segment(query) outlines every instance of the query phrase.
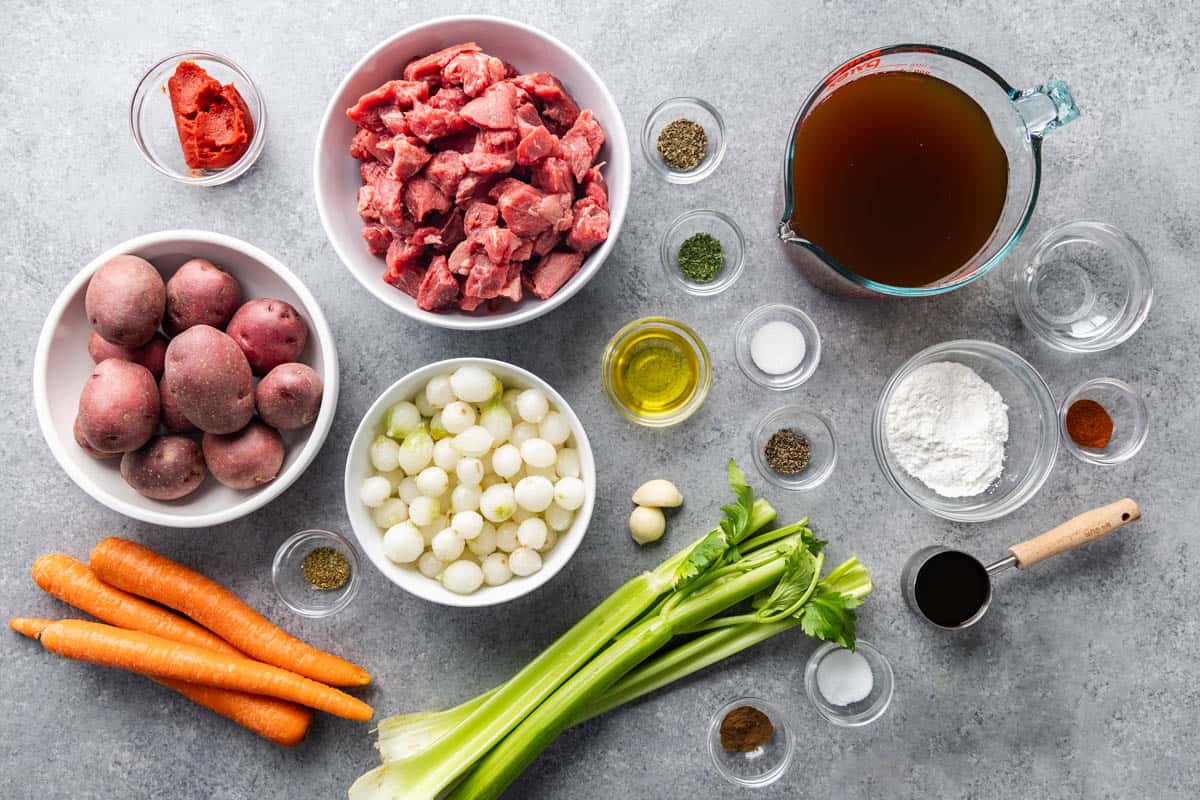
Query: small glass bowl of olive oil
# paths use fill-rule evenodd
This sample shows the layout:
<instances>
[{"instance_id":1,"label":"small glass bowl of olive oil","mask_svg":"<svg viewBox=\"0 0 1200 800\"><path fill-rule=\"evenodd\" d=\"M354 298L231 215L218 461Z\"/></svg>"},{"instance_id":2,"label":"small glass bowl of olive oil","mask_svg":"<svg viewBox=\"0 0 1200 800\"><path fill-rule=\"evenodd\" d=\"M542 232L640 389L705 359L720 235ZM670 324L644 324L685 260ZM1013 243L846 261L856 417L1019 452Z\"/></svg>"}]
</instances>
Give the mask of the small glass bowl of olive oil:
<instances>
[{"instance_id":1,"label":"small glass bowl of olive oil","mask_svg":"<svg viewBox=\"0 0 1200 800\"><path fill-rule=\"evenodd\" d=\"M711 366L708 351L695 332L679 322L663 317L649 317L630 322L614 335L603 356L602 373L605 392L616 409L632 422L651 427L667 427L686 420L703 402L711 384Z\"/></svg>"}]
</instances>

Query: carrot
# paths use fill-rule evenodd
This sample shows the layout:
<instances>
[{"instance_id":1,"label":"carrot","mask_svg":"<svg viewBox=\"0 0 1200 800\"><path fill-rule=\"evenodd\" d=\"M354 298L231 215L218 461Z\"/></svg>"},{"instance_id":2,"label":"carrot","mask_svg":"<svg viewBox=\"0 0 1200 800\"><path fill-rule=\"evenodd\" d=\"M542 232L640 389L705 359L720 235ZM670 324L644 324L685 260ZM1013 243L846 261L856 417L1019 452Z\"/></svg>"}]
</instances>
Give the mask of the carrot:
<instances>
[{"instance_id":1,"label":"carrot","mask_svg":"<svg viewBox=\"0 0 1200 800\"><path fill-rule=\"evenodd\" d=\"M242 655L236 648L206 629L142 598L103 583L87 565L69 556L61 554L50 554L39 557L33 564L32 573L35 582L47 593L105 622L123 628L140 631L172 640L227 654Z\"/></svg>"},{"instance_id":2,"label":"carrot","mask_svg":"<svg viewBox=\"0 0 1200 800\"><path fill-rule=\"evenodd\" d=\"M149 678L178 692L194 702L230 719L257 734L277 744L290 747L299 743L305 735L312 720L312 713L308 708L274 698L188 683L176 679ZM49 626L55 623L51 620L28 618L11 618L8 624L13 630L35 639Z\"/></svg>"},{"instance_id":3,"label":"carrot","mask_svg":"<svg viewBox=\"0 0 1200 800\"><path fill-rule=\"evenodd\" d=\"M360 700L333 688L280 668L239 656L218 653L144 633L81 620L63 620L48 624L40 631L39 640L46 649L64 657L145 674L154 677L273 697L301 704L345 718L361 721L371 720L373 709Z\"/></svg>"},{"instance_id":4,"label":"carrot","mask_svg":"<svg viewBox=\"0 0 1200 800\"><path fill-rule=\"evenodd\" d=\"M98 543L91 553L89 565L101 580L126 591L158 602L184 614L224 639L249 657L327 684L346 686L368 684L371 676L359 666L313 647L281 630L223 586L200 574L139 544L115 537L109 537Z\"/></svg>"}]
</instances>

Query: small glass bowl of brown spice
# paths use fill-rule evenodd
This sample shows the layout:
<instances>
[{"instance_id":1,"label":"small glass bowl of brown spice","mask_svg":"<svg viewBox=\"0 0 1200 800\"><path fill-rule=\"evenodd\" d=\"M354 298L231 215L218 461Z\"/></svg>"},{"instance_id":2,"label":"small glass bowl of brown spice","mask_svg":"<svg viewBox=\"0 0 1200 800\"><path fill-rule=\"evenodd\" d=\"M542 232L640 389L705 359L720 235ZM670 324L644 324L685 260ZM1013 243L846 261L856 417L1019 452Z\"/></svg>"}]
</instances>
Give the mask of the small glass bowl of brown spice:
<instances>
[{"instance_id":1,"label":"small glass bowl of brown spice","mask_svg":"<svg viewBox=\"0 0 1200 800\"><path fill-rule=\"evenodd\" d=\"M734 784L749 787L764 787L777 781L787 770L795 752L795 737L783 712L772 704L756 697L744 697L727 704L714 715L709 725L708 736L708 749L714 765L722 777Z\"/></svg>"},{"instance_id":2,"label":"small glass bowl of brown spice","mask_svg":"<svg viewBox=\"0 0 1200 800\"><path fill-rule=\"evenodd\" d=\"M827 480L836 465L838 451L832 423L825 416L794 405L780 408L766 415L753 432L751 444L755 463L760 473L771 483L786 490L801 491L813 489Z\"/></svg>"},{"instance_id":3,"label":"small glass bowl of brown spice","mask_svg":"<svg viewBox=\"0 0 1200 800\"><path fill-rule=\"evenodd\" d=\"M1114 378L1103 377L1087 381L1071 391L1061 405L1059 415L1061 438L1066 449L1080 461L1100 465L1112 465L1126 462L1139 452L1148 435L1149 415L1145 402L1130 385Z\"/></svg>"},{"instance_id":4,"label":"small glass bowl of brown spice","mask_svg":"<svg viewBox=\"0 0 1200 800\"><path fill-rule=\"evenodd\" d=\"M313 618L325 617L343 609L351 602L357 592L361 580L357 553L351 543L340 535L330 531L311 529L298 532L287 539L276 552L272 566L272 581L281 600L293 611L303 616Z\"/></svg>"},{"instance_id":5,"label":"small glass bowl of brown spice","mask_svg":"<svg viewBox=\"0 0 1200 800\"><path fill-rule=\"evenodd\" d=\"M718 111L705 101L692 97L675 97L660 103L650 114L642 129L642 146L646 159L659 175L669 182L679 184L695 183L710 175L722 160L726 147L724 122Z\"/></svg>"}]
</instances>

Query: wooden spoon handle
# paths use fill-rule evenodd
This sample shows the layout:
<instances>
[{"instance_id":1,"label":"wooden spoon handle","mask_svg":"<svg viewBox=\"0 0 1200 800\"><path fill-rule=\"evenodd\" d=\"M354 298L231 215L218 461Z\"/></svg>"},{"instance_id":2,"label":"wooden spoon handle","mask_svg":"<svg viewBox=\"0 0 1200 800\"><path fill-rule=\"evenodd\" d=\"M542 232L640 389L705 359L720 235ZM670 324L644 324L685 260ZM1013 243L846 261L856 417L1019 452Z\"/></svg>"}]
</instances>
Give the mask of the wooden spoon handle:
<instances>
[{"instance_id":1,"label":"wooden spoon handle","mask_svg":"<svg viewBox=\"0 0 1200 800\"><path fill-rule=\"evenodd\" d=\"M1142 510L1134 500L1127 498L1083 513L1034 538L1013 546L1007 551L1016 559L1017 568L1025 568L1052 556L1080 547L1098 539L1140 518Z\"/></svg>"}]
</instances>

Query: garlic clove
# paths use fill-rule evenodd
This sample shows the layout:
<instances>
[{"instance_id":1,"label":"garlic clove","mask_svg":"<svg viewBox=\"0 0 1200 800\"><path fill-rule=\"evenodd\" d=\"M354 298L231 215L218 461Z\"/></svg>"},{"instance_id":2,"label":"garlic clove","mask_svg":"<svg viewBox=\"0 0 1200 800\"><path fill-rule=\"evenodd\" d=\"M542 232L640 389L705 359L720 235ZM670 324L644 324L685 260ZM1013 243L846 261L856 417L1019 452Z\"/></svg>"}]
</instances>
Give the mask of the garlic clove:
<instances>
[{"instance_id":1,"label":"garlic clove","mask_svg":"<svg viewBox=\"0 0 1200 800\"><path fill-rule=\"evenodd\" d=\"M661 538L665 530L666 522L665 517L660 509L655 507L637 506L630 515L629 525L632 538L640 545L656 541Z\"/></svg>"},{"instance_id":2,"label":"garlic clove","mask_svg":"<svg viewBox=\"0 0 1200 800\"><path fill-rule=\"evenodd\" d=\"M668 480L662 479L655 479L643 483L634 493L632 499L634 503L640 506L647 506L653 508L674 508L683 504L683 496L676 486Z\"/></svg>"}]
</instances>

